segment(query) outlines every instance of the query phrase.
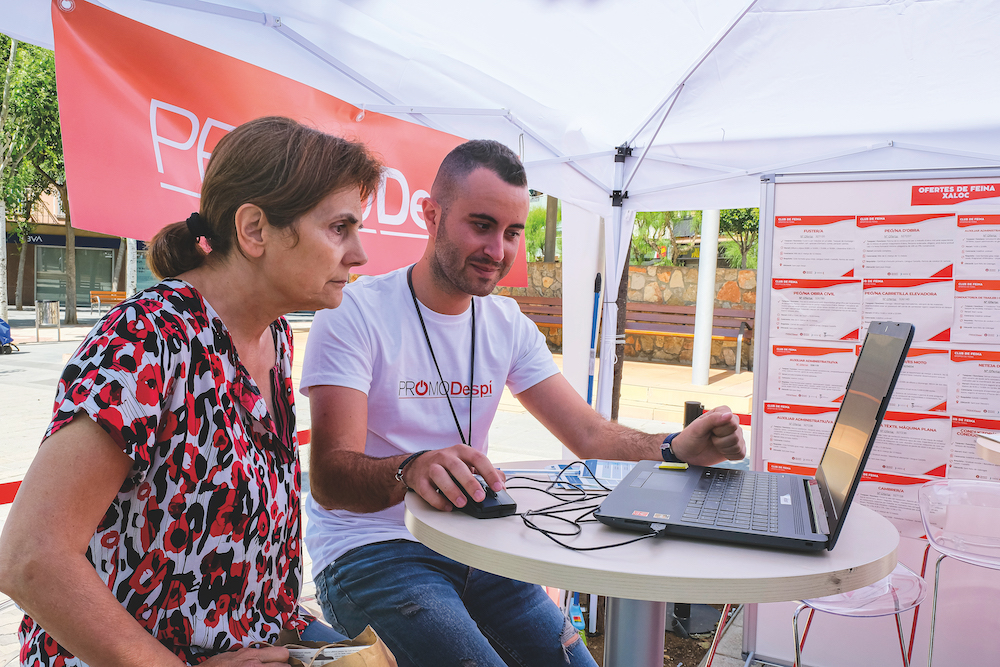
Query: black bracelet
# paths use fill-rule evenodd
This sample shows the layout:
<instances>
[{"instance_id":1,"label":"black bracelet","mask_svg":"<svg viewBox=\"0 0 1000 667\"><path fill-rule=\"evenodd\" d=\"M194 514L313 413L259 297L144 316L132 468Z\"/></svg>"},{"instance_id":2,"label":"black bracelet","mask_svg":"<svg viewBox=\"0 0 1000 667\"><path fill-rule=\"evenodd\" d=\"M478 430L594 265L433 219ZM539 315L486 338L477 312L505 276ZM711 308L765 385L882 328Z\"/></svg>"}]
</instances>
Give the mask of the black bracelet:
<instances>
[{"instance_id":1,"label":"black bracelet","mask_svg":"<svg viewBox=\"0 0 1000 667\"><path fill-rule=\"evenodd\" d=\"M412 454L402 461L395 474L396 481L406 484L403 481L402 475L405 467L422 454L426 453L431 450L423 450ZM408 485L407 488L409 490Z\"/></svg>"},{"instance_id":2,"label":"black bracelet","mask_svg":"<svg viewBox=\"0 0 1000 667\"><path fill-rule=\"evenodd\" d=\"M661 447L661 455L664 461L668 463L683 463L683 461L676 456L672 451L671 444L673 440L680 433L672 433L665 438Z\"/></svg>"}]
</instances>

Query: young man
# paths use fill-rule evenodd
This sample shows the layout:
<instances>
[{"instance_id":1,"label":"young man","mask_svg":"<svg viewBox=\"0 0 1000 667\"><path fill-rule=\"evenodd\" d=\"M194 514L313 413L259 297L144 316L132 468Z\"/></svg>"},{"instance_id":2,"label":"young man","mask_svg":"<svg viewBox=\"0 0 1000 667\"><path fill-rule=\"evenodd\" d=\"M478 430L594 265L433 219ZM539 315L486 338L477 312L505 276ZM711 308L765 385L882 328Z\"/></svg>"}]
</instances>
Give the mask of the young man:
<instances>
[{"instance_id":1,"label":"young man","mask_svg":"<svg viewBox=\"0 0 1000 667\"><path fill-rule=\"evenodd\" d=\"M705 466L746 455L738 419L725 407L708 412L665 445L665 434L645 434L605 420L588 406L557 369L540 332L511 299L489 295L513 265L529 207L525 172L515 153L493 141L471 141L456 148L445 158L422 209L429 237L424 256L412 267L350 284L339 309L318 312L307 343L302 388L309 396L312 416L311 497L305 502L309 520L306 543L312 557L319 599L328 620L352 637L370 623L393 651L401 666L594 665L577 633L539 587L485 573L444 558L415 541L404 526L402 499L408 487L445 512L466 502L459 483L478 501L485 496L471 469L475 469L495 491L503 488L504 479L486 457L488 431L505 384L530 412L580 458L643 459L671 458Z\"/></svg>"}]
</instances>

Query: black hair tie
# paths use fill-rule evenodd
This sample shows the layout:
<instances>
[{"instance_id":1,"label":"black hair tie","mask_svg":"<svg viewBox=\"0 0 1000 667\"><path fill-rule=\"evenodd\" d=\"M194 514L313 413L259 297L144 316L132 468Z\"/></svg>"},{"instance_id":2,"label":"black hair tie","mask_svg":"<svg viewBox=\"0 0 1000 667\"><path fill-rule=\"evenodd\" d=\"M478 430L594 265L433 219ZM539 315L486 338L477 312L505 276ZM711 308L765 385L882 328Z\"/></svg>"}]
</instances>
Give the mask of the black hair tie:
<instances>
[{"instance_id":1,"label":"black hair tie","mask_svg":"<svg viewBox=\"0 0 1000 667\"><path fill-rule=\"evenodd\" d=\"M194 240L197 241L199 237L210 237L206 221L202 218L198 212L194 212L186 219L186 225Z\"/></svg>"}]
</instances>

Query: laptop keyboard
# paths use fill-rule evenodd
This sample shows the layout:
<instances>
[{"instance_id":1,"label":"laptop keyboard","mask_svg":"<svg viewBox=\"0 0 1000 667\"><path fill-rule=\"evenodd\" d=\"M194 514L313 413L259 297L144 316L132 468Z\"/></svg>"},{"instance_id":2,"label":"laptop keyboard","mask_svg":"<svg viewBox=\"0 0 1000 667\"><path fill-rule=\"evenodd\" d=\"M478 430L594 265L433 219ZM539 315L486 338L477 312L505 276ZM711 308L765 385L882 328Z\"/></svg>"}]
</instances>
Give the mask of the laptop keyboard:
<instances>
[{"instance_id":1,"label":"laptop keyboard","mask_svg":"<svg viewBox=\"0 0 1000 667\"><path fill-rule=\"evenodd\" d=\"M778 500L777 477L771 474L762 474L737 469L705 468L696 490L692 494L682 518L686 522L724 527L731 527L759 532L778 533Z\"/></svg>"}]
</instances>

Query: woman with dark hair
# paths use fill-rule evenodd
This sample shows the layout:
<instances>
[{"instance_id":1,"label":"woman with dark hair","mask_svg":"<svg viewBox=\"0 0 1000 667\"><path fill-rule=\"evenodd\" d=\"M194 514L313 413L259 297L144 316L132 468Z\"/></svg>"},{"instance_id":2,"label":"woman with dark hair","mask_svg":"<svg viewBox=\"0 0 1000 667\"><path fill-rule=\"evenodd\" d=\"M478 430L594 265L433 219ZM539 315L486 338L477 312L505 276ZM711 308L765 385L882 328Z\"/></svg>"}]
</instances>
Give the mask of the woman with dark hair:
<instances>
[{"instance_id":1,"label":"woman with dark hair","mask_svg":"<svg viewBox=\"0 0 1000 667\"><path fill-rule=\"evenodd\" d=\"M285 648L255 646L301 630L313 620L296 607L301 582L300 479L291 375L292 338L285 312L338 307L351 268L367 261L358 237L365 201L378 187L383 167L364 146L319 132L288 119L271 117L243 124L220 140L206 169L199 212L158 232L147 255L150 267L162 281L109 311L69 360L58 386L53 418L9 514L0 543L0 587L26 612L20 631L22 665L254 665L288 660Z\"/></svg>"}]
</instances>

